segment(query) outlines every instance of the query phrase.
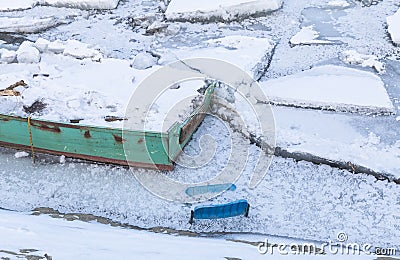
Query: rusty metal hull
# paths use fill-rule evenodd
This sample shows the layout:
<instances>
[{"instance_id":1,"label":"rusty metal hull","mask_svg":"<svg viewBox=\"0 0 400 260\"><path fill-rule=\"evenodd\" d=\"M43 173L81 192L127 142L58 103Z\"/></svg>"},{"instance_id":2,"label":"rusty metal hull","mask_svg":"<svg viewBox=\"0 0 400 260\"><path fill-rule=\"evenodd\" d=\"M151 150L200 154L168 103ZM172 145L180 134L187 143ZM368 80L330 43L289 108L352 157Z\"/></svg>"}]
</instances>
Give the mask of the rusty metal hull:
<instances>
[{"instance_id":1,"label":"rusty metal hull","mask_svg":"<svg viewBox=\"0 0 400 260\"><path fill-rule=\"evenodd\" d=\"M125 165L163 170L173 170L174 162L200 124L209 108L215 86L210 86L206 91L202 105L197 109L182 123L177 122L166 132L129 131L125 130L122 136L122 129L100 127L63 123L44 120L32 119L28 123L28 118L0 114L0 146L8 147L25 150L33 150L34 152L58 155L98 162Z\"/></svg>"}]
</instances>

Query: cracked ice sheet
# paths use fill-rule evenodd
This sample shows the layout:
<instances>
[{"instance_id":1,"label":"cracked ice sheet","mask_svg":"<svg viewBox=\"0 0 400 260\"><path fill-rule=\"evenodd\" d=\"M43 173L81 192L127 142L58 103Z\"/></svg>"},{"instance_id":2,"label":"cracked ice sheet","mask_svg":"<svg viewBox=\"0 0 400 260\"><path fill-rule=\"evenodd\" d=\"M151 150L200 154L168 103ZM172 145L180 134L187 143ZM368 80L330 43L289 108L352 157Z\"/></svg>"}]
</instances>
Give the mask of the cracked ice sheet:
<instances>
[{"instance_id":1,"label":"cracked ice sheet","mask_svg":"<svg viewBox=\"0 0 400 260\"><path fill-rule=\"evenodd\" d=\"M330 65L325 65L292 75L266 81L260 83L262 88L268 97L269 101L279 105L296 106L314 108L332 109L336 111L359 112L368 114L393 113L394 108L385 89L383 81L379 77L372 73L345 67Z\"/></svg>"},{"instance_id":2,"label":"cracked ice sheet","mask_svg":"<svg viewBox=\"0 0 400 260\"><path fill-rule=\"evenodd\" d=\"M255 14L269 12L279 9L282 5L283 0L214 0L192 1L189 5L187 0L172 0L169 4L165 14L168 20L210 20L213 18L222 19L228 21L234 20L240 18L244 18Z\"/></svg>"},{"instance_id":3,"label":"cracked ice sheet","mask_svg":"<svg viewBox=\"0 0 400 260\"><path fill-rule=\"evenodd\" d=\"M234 64L248 73L253 77L257 78L263 69L263 64L274 48L274 42L268 38L263 37L259 38L239 35L231 35L219 38L205 40L197 45L198 47L191 47L196 45L183 46L178 49L163 47L156 49L156 52L162 56L158 63L168 63L179 59L194 58L198 57L201 58L205 57L208 58L219 59Z\"/></svg>"}]
</instances>

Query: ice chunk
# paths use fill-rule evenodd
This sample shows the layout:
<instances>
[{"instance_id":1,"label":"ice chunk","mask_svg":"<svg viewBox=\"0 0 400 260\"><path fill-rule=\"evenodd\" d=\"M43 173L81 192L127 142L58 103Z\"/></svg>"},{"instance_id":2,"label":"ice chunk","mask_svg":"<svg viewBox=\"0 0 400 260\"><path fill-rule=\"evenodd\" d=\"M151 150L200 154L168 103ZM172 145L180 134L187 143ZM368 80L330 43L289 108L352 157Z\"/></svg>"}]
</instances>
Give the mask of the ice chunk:
<instances>
[{"instance_id":1,"label":"ice chunk","mask_svg":"<svg viewBox=\"0 0 400 260\"><path fill-rule=\"evenodd\" d=\"M131 66L136 69L137 69L141 70L149 68L153 66L157 63L157 58L152 56L151 54L146 52L141 52L143 53L138 53L135 57Z\"/></svg>"},{"instance_id":2,"label":"ice chunk","mask_svg":"<svg viewBox=\"0 0 400 260\"><path fill-rule=\"evenodd\" d=\"M51 42L47 40L42 38L39 38L35 41L34 46L41 52L45 52L47 50L48 46L50 43Z\"/></svg>"},{"instance_id":3,"label":"ice chunk","mask_svg":"<svg viewBox=\"0 0 400 260\"><path fill-rule=\"evenodd\" d=\"M279 9L282 5L282 0L214 0L192 1L188 4L188 0L172 0L169 4L165 14L168 20L211 20L213 19L231 21L239 18L253 15L259 13L263 13L273 11Z\"/></svg>"},{"instance_id":4,"label":"ice chunk","mask_svg":"<svg viewBox=\"0 0 400 260\"><path fill-rule=\"evenodd\" d=\"M349 7L350 5L347 1L343 0L333 0L328 2L328 6L333 7L341 7L346 8L344 7Z\"/></svg>"},{"instance_id":5,"label":"ice chunk","mask_svg":"<svg viewBox=\"0 0 400 260\"><path fill-rule=\"evenodd\" d=\"M372 55L367 55L361 54L354 50L348 50L343 53L343 55L342 60L347 63L350 64L355 65L359 65L363 67L370 67L375 69L378 73L382 73L385 71L385 67L383 63L378 61L376 56Z\"/></svg>"},{"instance_id":6,"label":"ice chunk","mask_svg":"<svg viewBox=\"0 0 400 260\"><path fill-rule=\"evenodd\" d=\"M65 44L64 42L60 40L55 40L57 41L50 42L48 45L47 49L48 51L56 54L63 53L65 49Z\"/></svg>"},{"instance_id":7,"label":"ice chunk","mask_svg":"<svg viewBox=\"0 0 400 260\"><path fill-rule=\"evenodd\" d=\"M392 41L396 44L400 44L400 8L394 15L387 17L388 29L388 31L391 37Z\"/></svg>"},{"instance_id":8,"label":"ice chunk","mask_svg":"<svg viewBox=\"0 0 400 260\"><path fill-rule=\"evenodd\" d=\"M101 53L98 51L89 47L89 45L78 41L76 40L68 40L65 45L64 49L63 54L67 56L71 56L75 58L80 59L90 58L93 60L99 61L102 57Z\"/></svg>"},{"instance_id":9,"label":"ice chunk","mask_svg":"<svg viewBox=\"0 0 400 260\"><path fill-rule=\"evenodd\" d=\"M381 113L393 113L394 108L389 98L383 83L379 77L372 73L349 68L331 65L316 67L312 69L292 75L263 82L261 82L262 87L270 101L276 104L305 107L319 108L350 112Z\"/></svg>"},{"instance_id":10,"label":"ice chunk","mask_svg":"<svg viewBox=\"0 0 400 260\"><path fill-rule=\"evenodd\" d=\"M0 62L3 63L11 63L15 61L16 56L16 52L12 50L2 49L0 49Z\"/></svg>"},{"instance_id":11,"label":"ice chunk","mask_svg":"<svg viewBox=\"0 0 400 260\"><path fill-rule=\"evenodd\" d=\"M22 43L16 53L17 53L17 61L20 63L36 63L40 61L40 54L39 50L34 47L32 42L26 41Z\"/></svg>"}]
</instances>

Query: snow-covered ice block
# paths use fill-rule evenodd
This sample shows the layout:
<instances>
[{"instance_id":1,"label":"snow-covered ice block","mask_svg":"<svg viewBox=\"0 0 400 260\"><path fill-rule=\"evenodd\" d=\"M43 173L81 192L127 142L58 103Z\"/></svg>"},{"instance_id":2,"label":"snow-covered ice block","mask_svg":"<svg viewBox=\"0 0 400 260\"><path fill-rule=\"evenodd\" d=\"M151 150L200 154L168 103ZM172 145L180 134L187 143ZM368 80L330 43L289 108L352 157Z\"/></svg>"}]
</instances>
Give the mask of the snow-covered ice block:
<instances>
[{"instance_id":1,"label":"snow-covered ice block","mask_svg":"<svg viewBox=\"0 0 400 260\"><path fill-rule=\"evenodd\" d=\"M14 155L15 158L19 158L28 157L29 155L30 154L24 151L19 151L21 152L16 152Z\"/></svg>"},{"instance_id":2,"label":"snow-covered ice block","mask_svg":"<svg viewBox=\"0 0 400 260\"><path fill-rule=\"evenodd\" d=\"M65 46L63 53L66 56L71 56L78 59L82 59L89 58L93 60L99 61L102 57L102 54L98 51L90 47L89 45L76 40L70 40L66 41Z\"/></svg>"},{"instance_id":3,"label":"snow-covered ice block","mask_svg":"<svg viewBox=\"0 0 400 260\"><path fill-rule=\"evenodd\" d=\"M333 42L325 40L320 40L318 39L319 35L319 33L315 30L313 26L309 26L301 28L301 30L290 39L290 43L293 45L308 44L329 44Z\"/></svg>"},{"instance_id":4,"label":"snow-covered ice block","mask_svg":"<svg viewBox=\"0 0 400 260\"><path fill-rule=\"evenodd\" d=\"M51 42L47 40L42 38L39 38L35 41L34 46L41 52L43 52L47 50L48 46L50 43Z\"/></svg>"},{"instance_id":5,"label":"snow-covered ice block","mask_svg":"<svg viewBox=\"0 0 400 260\"><path fill-rule=\"evenodd\" d=\"M388 31L391 37L392 41L396 44L400 44L400 8L394 15L387 17L388 29Z\"/></svg>"},{"instance_id":6,"label":"snow-covered ice block","mask_svg":"<svg viewBox=\"0 0 400 260\"><path fill-rule=\"evenodd\" d=\"M201 47L194 46L192 47L181 47L178 49L167 48L156 50L161 56L159 63L165 63L174 61L177 59L181 59L199 57L219 59L233 64L248 72L251 76L258 77L259 72L263 70L263 63L266 57L270 55L274 47L274 42L268 38L258 38L249 36L233 35L220 38L211 39L204 42L204 44L200 44Z\"/></svg>"},{"instance_id":7,"label":"snow-covered ice block","mask_svg":"<svg viewBox=\"0 0 400 260\"><path fill-rule=\"evenodd\" d=\"M44 0L43 3L49 5L57 7L67 7L71 8L88 9L114 9L118 6L119 0Z\"/></svg>"},{"instance_id":8,"label":"snow-covered ice block","mask_svg":"<svg viewBox=\"0 0 400 260\"><path fill-rule=\"evenodd\" d=\"M393 113L394 109L382 81L379 77L372 73L349 68L331 65L327 65L313 68L309 70L292 75L267 81L261 83L263 89L271 102L276 104L300 107L305 107L327 109L331 109L339 111L369 113Z\"/></svg>"},{"instance_id":9,"label":"snow-covered ice block","mask_svg":"<svg viewBox=\"0 0 400 260\"><path fill-rule=\"evenodd\" d=\"M35 6L37 2L37 0L0 0L0 11L10 11L27 9L31 8Z\"/></svg>"},{"instance_id":10,"label":"snow-covered ice block","mask_svg":"<svg viewBox=\"0 0 400 260\"><path fill-rule=\"evenodd\" d=\"M16 53L17 55L17 61L20 63L38 63L40 60L40 54L39 50L34 47L32 42L26 41L24 41L20 46Z\"/></svg>"},{"instance_id":11,"label":"snow-covered ice block","mask_svg":"<svg viewBox=\"0 0 400 260\"><path fill-rule=\"evenodd\" d=\"M328 2L328 6L333 7L343 7L341 8L349 7L350 5L347 1L343 0L333 0Z\"/></svg>"},{"instance_id":12,"label":"snow-covered ice block","mask_svg":"<svg viewBox=\"0 0 400 260\"><path fill-rule=\"evenodd\" d=\"M260 13L270 12L279 9L282 5L282 0L206 0L200 1L176 0L172 0L169 4L165 14L168 20L211 20L213 19L231 21L240 18L249 16Z\"/></svg>"},{"instance_id":13,"label":"snow-covered ice block","mask_svg":"<svg viewBox=\"0 0 400 260\"><path fill-rule=\"evenodd\" d=\"M153 66L157 63L157 58L153 57L150 53L145 52L141 52L136 55L131 65L133 68L141 70L149 68Z\"/></svg>"},{"instance_id":14,"label":"snow-covered ice block","mask_svg":"<svg viewBox=\"0 0 400 260\"><path fill-rule=\"evenodd\" d=\"M54 17L30 17L24 16L26 17L0 17L0 32L9 33L33 33L40 32L49 28L50 28L66 22L64 20Z\"/></svg>"},{"instance_id":15,"label":"snow-covered ice block","mask_svg":"<svg viewBox=\"0 0 400 260\"><path fill-rule=\"evenodd\" d=\"M12 50L2 49L0 49L0 63L11 63L15 61L16 57L16 52Z\"/></svg>"}]
</instances>

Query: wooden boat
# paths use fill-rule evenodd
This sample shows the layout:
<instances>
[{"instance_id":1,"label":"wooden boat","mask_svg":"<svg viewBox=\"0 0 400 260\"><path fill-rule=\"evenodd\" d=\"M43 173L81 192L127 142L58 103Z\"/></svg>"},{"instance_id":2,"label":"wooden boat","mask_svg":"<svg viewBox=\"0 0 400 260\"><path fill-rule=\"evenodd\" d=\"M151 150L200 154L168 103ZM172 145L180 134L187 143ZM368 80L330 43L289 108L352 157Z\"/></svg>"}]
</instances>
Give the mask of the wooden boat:
<instances>
[{"instance_id":1,"label":"wooden boat","mask_svg":"<svg viewBox=\"0 0 400 260\"><path fill-rule=\"evenodd\" d=\"M205 117L205 113L209 110L211 99L214 92L214 85L210 85L206 90L202 104L182 122L176 122L165 132L125 130L122 134L122 129L81 125L70 123L62 123L0 114L0 146L51 154L93 161L98 162L158 169L163 170L172 170L176 159ZM129 154L125 155L124 146L128 148Z\"/></svg>"}]
</instances>

